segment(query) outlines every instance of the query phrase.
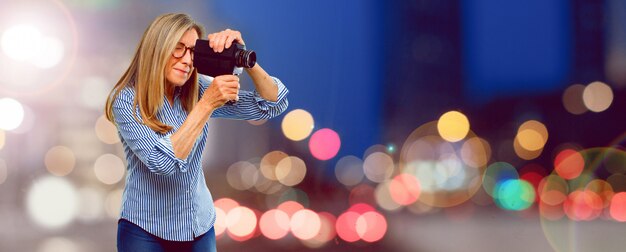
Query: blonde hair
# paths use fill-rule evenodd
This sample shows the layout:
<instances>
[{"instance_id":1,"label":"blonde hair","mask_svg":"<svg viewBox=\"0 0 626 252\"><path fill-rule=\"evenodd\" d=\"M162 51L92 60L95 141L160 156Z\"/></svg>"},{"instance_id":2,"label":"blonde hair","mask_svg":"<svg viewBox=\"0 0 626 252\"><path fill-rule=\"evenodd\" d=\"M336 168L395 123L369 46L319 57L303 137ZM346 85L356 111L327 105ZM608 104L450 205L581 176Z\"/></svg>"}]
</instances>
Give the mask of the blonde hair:
<instances>
[{"instance_id":1,"label":"blonde hair","mask_svg":"<svg viewBox=\"0 0 626 252\"><path fill-rule=\"evenodd\" d=\"M203 36L203 28L186 14L179 14L169 13L157 17L145 31L137 48L134 56L128 68L111 91L106 102L105 113L107 119L115 124L112 111L113 104L122 89L127 86L135 89L135 95L133 106L133 115L136 121L144 124L157 132L164 134L173 128L157 119L157 115L163 105L163 98L165 94L166 82L166 65L176 45L185 32L195 28L199 38ZM181 97L182 105L188 114L198 101L199 92L197 71L194 69L190 78L182 87ZM136 110L138 106L142 121L137 117Z\"/></svg>"}]
</instances>

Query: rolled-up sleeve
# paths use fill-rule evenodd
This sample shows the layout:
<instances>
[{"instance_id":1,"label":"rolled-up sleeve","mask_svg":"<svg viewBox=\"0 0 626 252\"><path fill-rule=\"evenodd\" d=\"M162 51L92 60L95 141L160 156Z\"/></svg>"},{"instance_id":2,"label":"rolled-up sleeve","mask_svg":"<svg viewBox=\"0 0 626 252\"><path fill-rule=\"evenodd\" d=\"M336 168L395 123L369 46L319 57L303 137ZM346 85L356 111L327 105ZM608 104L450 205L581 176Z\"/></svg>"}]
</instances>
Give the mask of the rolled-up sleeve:
<instances>
[{"instance_id":1,"label":"rolled-up sleeve","mask_svg":"<svg viewBox=\"0 0 626 252\"><path fill-rule=\"evenodd\" d=\"M215 110L211 117L247 120L256 120L269 119L278 116L286 110L288 106L287 94L290 93L283 83L276 77L271 77L278 88L278 96L276 101L270 101L263 98L260 95L256 90L252 91L242 90L239 91L239 101L231 105L229 104L223 106ZM213 78L208 76L200 76L201 94L202 95L208 86L212 82Z\"/></svg>"},{"instance_id":2,"label":"rolled-up sleeve","mask_svg":"<svg viewBox=\"0 0 626 252\"><path fill-rule=\"evenodd\" d=\"M134 94L132 90L124 89L119 94L113 104L113 111L114 119L121 137L125 143L132 151L148 168L152 172L161 175L171 175L178 171L183 172L187 172L187 161L176 157L174 153L172 143L169 135L162 136L147 126L137 121L133 115L133 104ZM137 117L142 120L138 110L137 111Z\"/></svg>"}]
</instances>

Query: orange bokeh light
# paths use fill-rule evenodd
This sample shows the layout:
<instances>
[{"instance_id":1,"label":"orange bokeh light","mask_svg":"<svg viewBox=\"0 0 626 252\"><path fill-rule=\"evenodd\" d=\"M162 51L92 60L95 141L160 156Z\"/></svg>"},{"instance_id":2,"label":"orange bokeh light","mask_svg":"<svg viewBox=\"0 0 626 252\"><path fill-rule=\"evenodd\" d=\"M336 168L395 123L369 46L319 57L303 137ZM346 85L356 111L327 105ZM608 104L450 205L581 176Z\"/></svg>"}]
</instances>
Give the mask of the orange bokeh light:
<instances>
[{"instance_id":1,"label":"orange bokeh light","mask_svg":"<svg viewBox=\"0 0 626 252\"><path fill-rule=\"evenodd\" d=\"M555 169L556 173L563 178L571 180L579 176L582 172L585 165L585 161L582 155L578 152L574 150L570 149L566 149L558 153L554 161Z\"/></svg>"}]
</instances>

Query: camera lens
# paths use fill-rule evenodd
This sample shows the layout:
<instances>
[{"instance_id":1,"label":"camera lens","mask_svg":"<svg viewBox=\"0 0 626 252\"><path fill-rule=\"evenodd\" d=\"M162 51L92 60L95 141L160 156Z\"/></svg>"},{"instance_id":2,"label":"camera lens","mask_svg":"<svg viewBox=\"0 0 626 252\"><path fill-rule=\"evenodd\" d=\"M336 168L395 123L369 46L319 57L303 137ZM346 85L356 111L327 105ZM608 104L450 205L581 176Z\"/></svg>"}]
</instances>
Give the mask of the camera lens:
<instances>
[{"instance_id":1,"label":"camera lens","mask_svg":"<svg viewBox=\"0 0 626 252\"><path fill-rule=\"evenodd\" d=\"M254 51L250 50L237 50L236 54L235 55L235 65L238 67L252 68L256 63L256 54Z\"/></svg>"}]
</instances>

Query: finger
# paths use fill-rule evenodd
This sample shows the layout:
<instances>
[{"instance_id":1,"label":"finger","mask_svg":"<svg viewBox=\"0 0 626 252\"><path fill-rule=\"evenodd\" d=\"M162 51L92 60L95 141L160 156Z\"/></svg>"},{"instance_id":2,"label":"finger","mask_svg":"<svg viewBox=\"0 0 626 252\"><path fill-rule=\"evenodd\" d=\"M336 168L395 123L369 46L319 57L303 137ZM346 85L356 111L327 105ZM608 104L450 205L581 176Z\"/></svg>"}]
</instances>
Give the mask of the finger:
<instances>
[{"instance_id":1,"label":"finger","mask_svg":"<svg viewBox=\"0 0 626 252\"><path fill-rule=\"evenodd\" d=\"M226 40L225 45L225 49L230 48L231 44L232 46L233 41L234 41L238 38L234 35L232 34L230 34Z\"/></svg>"},{"instance_id":2,"label":"finger","mask_svg":"<svg viewBox=\"0 0 626 252\"><path fill-rule=\"evenodd\" d=\"M207 38L209 41L209 45L212 49L214 45L215 34L213 32L211 35L210 33L207 37Z\"/></svg>"},{"instance_id":3,"label":"finger","mask_svg":"<svg viewBox=\"0 0 626 252\"><path fill-rule=\"evenodd\" d=\"M235 75L222 75L215 78L219 78L220 80L227 81L237 81L237 82L239 81L239 77Z\"/></svg>"},{"instance_id":4,"label":"finger","mask_svg":"<svg viewBox=\"0 0 626 252\"><path fill-rule=\"evenodd\" d=\"M225 35L221 35L218 40L217 43L218 43L217 45L217 49L218 51L216 52L221 53L224 49L224 45L227 38L227 36Z\"/></svg>"},{"instance_id":5,"label":"finger","mask_svg":"<svg viewBox=\"0 0 626 252\"><path fill-rule=\"evenodd\" d=\"M236 39L239 44L244 45L245 45L244 40L243 42L242 36L240 32L236 31L235 36Z\"/></svg>"}]
</instances>

